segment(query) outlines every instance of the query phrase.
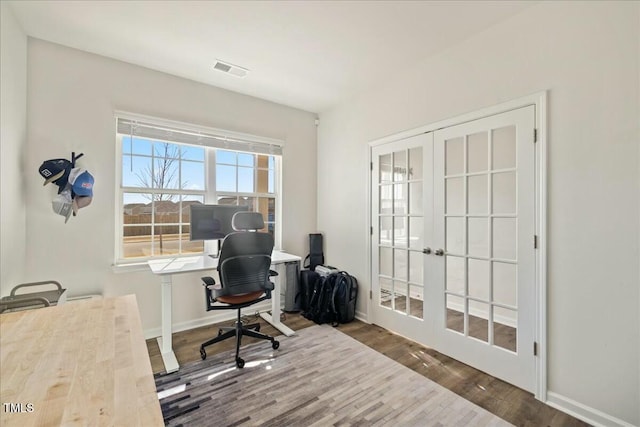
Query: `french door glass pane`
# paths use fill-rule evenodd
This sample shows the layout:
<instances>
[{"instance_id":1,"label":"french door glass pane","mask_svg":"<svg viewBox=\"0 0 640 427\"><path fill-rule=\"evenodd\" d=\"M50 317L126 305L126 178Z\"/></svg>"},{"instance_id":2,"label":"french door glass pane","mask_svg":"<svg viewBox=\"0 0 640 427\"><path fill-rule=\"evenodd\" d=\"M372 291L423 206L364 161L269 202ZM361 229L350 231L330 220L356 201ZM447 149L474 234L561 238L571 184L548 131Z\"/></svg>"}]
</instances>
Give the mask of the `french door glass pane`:
<instances>
[{"instance_id":1,"label":"french door glass pane","mask_svg":"<svg viewBox=\"0 0 640 427\"><path fill-rule=\"evenodd\" d=\"M393 220L391 216L380 216L379 219L379 243L381 244L390 246L392 241L392 234Z\"/></svg>"},{"instance_id":2,"label":"french door glass pane","mask_svg":"<svg viewBox=\"0 0 640 427\"><path fill-rule=\"evenodd\" d=\"M517 303L517 266L513 264L498 262L493 262L493 302L505 305L516 307Z\"/></svg>"},{"instance_id":3,"label":"french door glass pane","mask_svg":"<svg viewBox=\"0 0 640 427\"><path fill-rule=\"evenodd\" d=\"M409 198L410 202L409 207L409 214L414 215L423 215L423 196L422 198L423 191L423 187L422 182L413 182L409 184L410 193Z\"/></svg>"},{"instance_id":4,"label":"french door glass pane","mask_svg":"<svg viewBox=\"0 0 640 427\"><path fill-rule=\"evenodd\" d=\"M446 307L446 324L448 329L461 333L464 333L465 306L465 302L464 298L452 295L446 295L445 305Z\"/></svg>"},{"instance_id":5,"label":"french door glass pane","mask_svg":"<svg viewBox=\"0 0 640 427\"><path fill-rule=\"evenodd\" d=\"M422 147L416 147L409 150L409 171L408 178L411 180L423 180L423 171L422 158L423 154Z\"/></svg>"},{"instance_id":6,"label":"french door glass pane","mask_svg":"<svg viewBox=\"0 0 640 427\"><path fill-rule=\"evenodd\" d=\"M423 249L423 225L424 219L421 217L409 217L409 247L412 249Z\"/></svg>"},{"instance_id":7,"label":"french door glass pane","mask_svg":"<svg viewBox=\"0 0 640 427\"><path fill-rule=\"evenodd\" d=\"M393 188L394 194L393 192L394 203L393 201L394 213L397 215L406 215L408 207L407 192L407 184L405 183L403 184L394 184Z\"/></svg>"},{"instance_id":8,"label":"french door glass pane","mask_svg":"<svg viewBox=\"0 0 640 427\"><path fill-rule=\"evenodd\" d=\"M394 309L402 313L407 313L408 307L408 283L403 281L394 281Z\"/></svg>"},{"instance_id":9,"label":"french door glass pane","mask_svg":"<svg viewBox=\"0 0 640 427\"><path fill-rule=\"evenodd\" d=\"M453 292L460 295L465 295L465 259L461 257L450 256L446 256L446 275L445 279L446 283L446 290L449 292Z\"/></svg>"},{"instance_id":10,"label":"french door glass pane","mask_svg":"<svg viewBox=\"0 0 640 427\"><path fill-rule=\"evenodd\" d=\"M464 153L463 138L461 137L445 141L445 172L446 176L460 174L464 172Z\"/></svg>"},{"instance_id":11,"label":"french door glass pane","mask_svg":"<svg viewBox=\"0 0 640 427\"><path fill-rule=\"evenodd\" d=\"M409 281L414 284L423 284L423 256L421 252L413 251L409 251Z\"/></svg>"},{"instance_id":12,"label":"french door glass pane","mask_svg":"<svg viewBox=\"0 0 640 427\"><path fill-rule=\"evenodd\" d=\"M482 175L470 176L468 179L468 187L467 191L468 195L468 214L488 214L488 175L484 174Z\"/></svg>"},{"instance_id":13,"label":"french door glass pane","mask_svg":"<svg viewBox=\"0 0 640 427\"><path fill-rule=\"evenodd\" d=\"M403 216L397 216L393 218L394 228L394 246L399 247L407 247L408 239L407 221L407 217Z\"/></svg>"},{"instance_id":14,"label":"french door glass pane","mask_svg":"<svg viewBox=\"0 0 640 427\"><path fill-rule=\"evenodd\" d=\"M469 241L468 250L468 256L489 257L488 224L488 218L468 218L468 237Z\"/></svg>"},{"instance_id":15,"label":"french door glass pane","mask_svg":"<svg viewBox=\"0 0 640 427\"><path fill-rule=\"evenodd\" d=\"M506 172L504 173L495 173L493 176L493 213L504 214L516 214L516 172Z\"/></svg>"},{"instance_id":16,"label":"french door glass pane","mask_svg":"<svg viewBox=\"0 0 640 427\"><path fill-rule=\"evenodd\" d=\"M392 249L385 247L379 247L379 274L391 277L392 275Z\"/></svg>"},{"instance_id":17,"label":"french door glass pane","mask_svg":"<svg viewBox=\"0 0 640 427\"><path fill-rule=\"evenodd\" d=\"M393 182L406 181L407 179L407 152L403 150L404 151L393 152Z\"/></svg>"},{"instance_id":18,"label":"french door glass pane","mask_svg":"<svg viewBox=\"0 0 640 427\"><path fill-rule=\"evenodd\" d=\"M446 192L446 213L452 215L459 215L464 214L464 183L463 178L448 178L445 180Z\"/></svg>"},{"instance_id":19,"label":"french door glass pane","mask_svg":"<svg viewBox=\"0 0 640 427\"><path fill-rule=\"evenodd\" d=\"M489 276L489 261L473 259L468 259L468 292L469 296L486 301L490 301Z\"/></svg>"},{"instance_id":20,"label":"french door glass pane","mask_svg":"<svg viewBox=\"0 0 640 427\"><path fill-rule=\"evenodd\" d=\"M489 313L490 304L469 300L468 332L469 336L488 343Z\"/></svg>"},{"instance_id":21,"label":"french door glass pane","mask_svg":"<svg viewBox=\"0 0 640 427\"><path fill-rule=\"evenodd\" d=\"M380 303L382 306L391 307L393 294L393 289L392 282L390 279L383 277L379 277L380 295Z\"/></svg>"},{"instance_id":22,"label":"french door glass pane","mask_svg":"<svg viewBox=\"0 0 640 427\"><path fill-rule=\"evenodd\" d=\"M408 261L407 250L403 249L394 249L393 252L394 258L393 262L394 266L394 272L393 276L394 278L406 281L407 279L407 265Z\"/></svg>"},{"instance_id":23,"label":"french door glass pane","mask_svg":"<svg viewBox=\"0 0 640 427\"><path fill-rule=\"evenodd\" d=\"M393 214L393 185L381 185L379 195L380 198L379 205L380 214Z\"/></svg>"},{"instance_id":24,"label":"french door glass pane","mask_svg":"<svg viewBox=\"0 0 640 427\"><path fill-rule=\"evenodd\" d=\"M379 182L390 182L392 177L392 169L391 154L387 154L379 157Z\"/></svg>"},{"instance_id":25,"label":"french door glass pane","mask_svg":"<svg viewBox=\"0 0 640 427\"><path fill-rule=\"evenodd\" d=\"M409 300L410 305L408 311L410 315L423 320L423 296L422 294L423 290L423 286L410 285L411 296Z\"/></svg>"},{"instance_id":26,"label":"french door glass pane","mask_svg":"<svg viewBox=\"0 0 640 427\"><path fill-rule=\"evenodd\" d=\"M467 156L468 158L468 173L480 172L488 171L488 143L487 132L481 132L468 136Z\"/></svg>"},{"instance_id":27,"label":"french door glass pane","mask_svg":"<svg viewBox=\"0 0 640 427\"><path fill-rule=\"evenodd\" d=\"M445 222L446 226L445 234L446 236L446 249L447 253L462 255L465 253L464 244L464 237L465 233L464 226L464 218L460 217L448 217Z\"/></svg>"},{"instance_id":28,"label":"french door glass pane","mask_svg":"<svg viewBox=\"0 0 640 427\"><path fill-rule=\"evenodd\" d=\"M499 259L516 260L516 230L517 222L516 218L493 218L493 237L492 241L493 245L493 257Z\"/></svg>"},{"instance_id":29,"label":"french door glass pane","mask_svg":"<svg viewBox=\"0 0 640 427\"><path fill-rule=\"evenodd\" d=\"M517 348L517 311L503 308L501 307L494 307L493 331L494 339L494 345L503 348L512 352L516 352Z\"/></svg>"},{"instance_id":30,"label":"french door glass pane","mask_svg":"<svg viewBox=\"0 0 640 427\"><path fill-rule=\"evenodd\" d=\"M514 168L516 165L516 126L510 126L492 130L492 169L499 169Z\"/></svg>"}]
</instances>

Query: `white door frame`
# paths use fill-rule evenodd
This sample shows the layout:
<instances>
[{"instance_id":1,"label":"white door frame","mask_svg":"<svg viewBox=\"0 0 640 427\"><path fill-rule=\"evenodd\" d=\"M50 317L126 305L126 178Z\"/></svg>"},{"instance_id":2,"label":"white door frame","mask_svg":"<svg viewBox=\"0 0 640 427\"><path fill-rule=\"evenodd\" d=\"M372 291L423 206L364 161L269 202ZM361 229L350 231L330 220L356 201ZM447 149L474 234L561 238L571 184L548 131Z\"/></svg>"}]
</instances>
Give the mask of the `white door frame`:
<instances>
[{"instance_id":1,"label":"white door frame","mask_svg":"<svg viewBox=\"0 0 640 427\"><path fill-rule=\"evenodd\" d=\"M534 338L537 345L537 357L535 357L535 383L534 388L536 400L547 401L547 307L546 303L547 295L547 209L546 205L547 197L547 92L543 91L510 101L419 127L383 137L369 142L367 149L368 162L372 164L371 148L383 144L403 139L420 134L498 114L530 105L535 105L535 114L536 144L534 152L535 158L535 228L537 239L537 247L535 263L535 331ZM371 252L372 241L371 237L372 217L371 206L372 173L369 169L367 183L367 201L368 205L366 223L366 230L368 254L367 262L368 266L369 299L367 301L367 321L371 320L372 300L371 284L373 279L371 272L372 265Z\"/></svg>"}]
</instances>

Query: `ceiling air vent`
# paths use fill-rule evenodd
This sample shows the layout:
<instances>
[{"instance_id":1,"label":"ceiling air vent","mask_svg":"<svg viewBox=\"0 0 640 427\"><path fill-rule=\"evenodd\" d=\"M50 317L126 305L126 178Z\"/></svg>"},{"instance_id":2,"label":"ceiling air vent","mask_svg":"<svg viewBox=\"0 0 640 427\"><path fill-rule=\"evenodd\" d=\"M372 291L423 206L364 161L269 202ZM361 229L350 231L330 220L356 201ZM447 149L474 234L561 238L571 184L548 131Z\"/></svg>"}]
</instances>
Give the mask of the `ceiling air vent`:
<instances>
[{"instance_id":1,"label":"ceiling air vent","mask_svg":"<svg viewBox=\"0 0 640 427\"><path fill-rule=\"evenodd\" d=\"M216 60L216 64L212 67L216 70L238 77L244 77L248 74L249 70L242 67L238 66L218 60Z\"/></svg>"}]
</instances>

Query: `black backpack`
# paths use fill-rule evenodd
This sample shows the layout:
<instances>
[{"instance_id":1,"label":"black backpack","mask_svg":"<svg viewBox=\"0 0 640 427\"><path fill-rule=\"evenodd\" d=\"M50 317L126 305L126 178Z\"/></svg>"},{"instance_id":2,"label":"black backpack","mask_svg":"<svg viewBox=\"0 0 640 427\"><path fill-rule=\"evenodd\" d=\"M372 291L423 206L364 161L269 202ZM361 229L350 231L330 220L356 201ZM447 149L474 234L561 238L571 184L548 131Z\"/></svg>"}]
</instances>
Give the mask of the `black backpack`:
<instances>
[{"instance_id":1,"label":"black backpack","mask_svg":"<svg viewBox=\"0 0 640 427\"><path fill-rule=\"evenodd\" d=\"M335 318L333 311L332 297L333 295L333 281L329 275L325 277L319 277L319 279L315 281L314 287L309 302L309 306L306 312L303 313L303 316L310 320L311 320L318 324L327 323L333 323Z\"/></svg>"},{"instance_id":2,"label":"black backpack","mask_svg":"<svg viewBox=\"0 0 640 427\"><path fill-rule=\"evenodd\" d=\"M295 297L295 302L303 313L303 314L309 310L311 300L316 282L320 280L320 275L314 271L310 270L301 270L300 272L298 292Z\"/></svg>"},{"instance_id":3,"label":"black backpack","mask_svg":"<svg viewBox=\"0 0 640 427\"><path fill-rule=\"evenodd\" d=\"M333 295L332 299L333 305L333 311L335 315L337 323L347 323L352 321L355 317L356 304L358 289L358 284L356 278L343 271L331 275L335 277L333 287Z\"/></svg>"},{"instance_id":4,"label":"black backpack","mask_svg":"<svg viewBox=\"0 0 640 427\"><path fill-rule=\"evenodd\" d=\"M337 327L339 323L346 323L352 321L355 317L355 310L357 294L357 280L352 276L345 272L337 272L324 277L319 277L315 282L312 293L309 300L309 305L306 311L302 315L318 324L329 323Z\"/></svg>"}]
</instances>

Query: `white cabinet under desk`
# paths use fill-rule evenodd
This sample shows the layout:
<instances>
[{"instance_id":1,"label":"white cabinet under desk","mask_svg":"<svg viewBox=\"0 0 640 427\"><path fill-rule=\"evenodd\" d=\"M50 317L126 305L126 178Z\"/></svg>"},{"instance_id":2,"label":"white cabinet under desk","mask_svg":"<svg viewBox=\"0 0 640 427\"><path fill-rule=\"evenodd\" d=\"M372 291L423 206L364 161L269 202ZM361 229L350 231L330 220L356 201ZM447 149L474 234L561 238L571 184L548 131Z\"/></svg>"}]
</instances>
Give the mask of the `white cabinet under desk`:
<instances>
[{"instance_id":1,"label":"white cabinet under desk","mask_svg":"<svg viewBox=\"0 0 640 427\"><path fill-rule=\"evenodd\" d=\"M216 270L218 266L218 259L207 255L190 256L148 261L148 265L153 273L160 276L161 290L162 319L161 336L157 339L167 374L179 370L179 365L172 347L172 275L201 271ZM273 268L279 275L274 277L276 288L272 293L272 308L271 313L261 313L261 317L287 336L291 336L295 333L280 321L281 303L280 288L285 271L283 267L285 263L302 261L299 256L279 251L273 251L271 259Z\"/></svg>"}]
</instances>

